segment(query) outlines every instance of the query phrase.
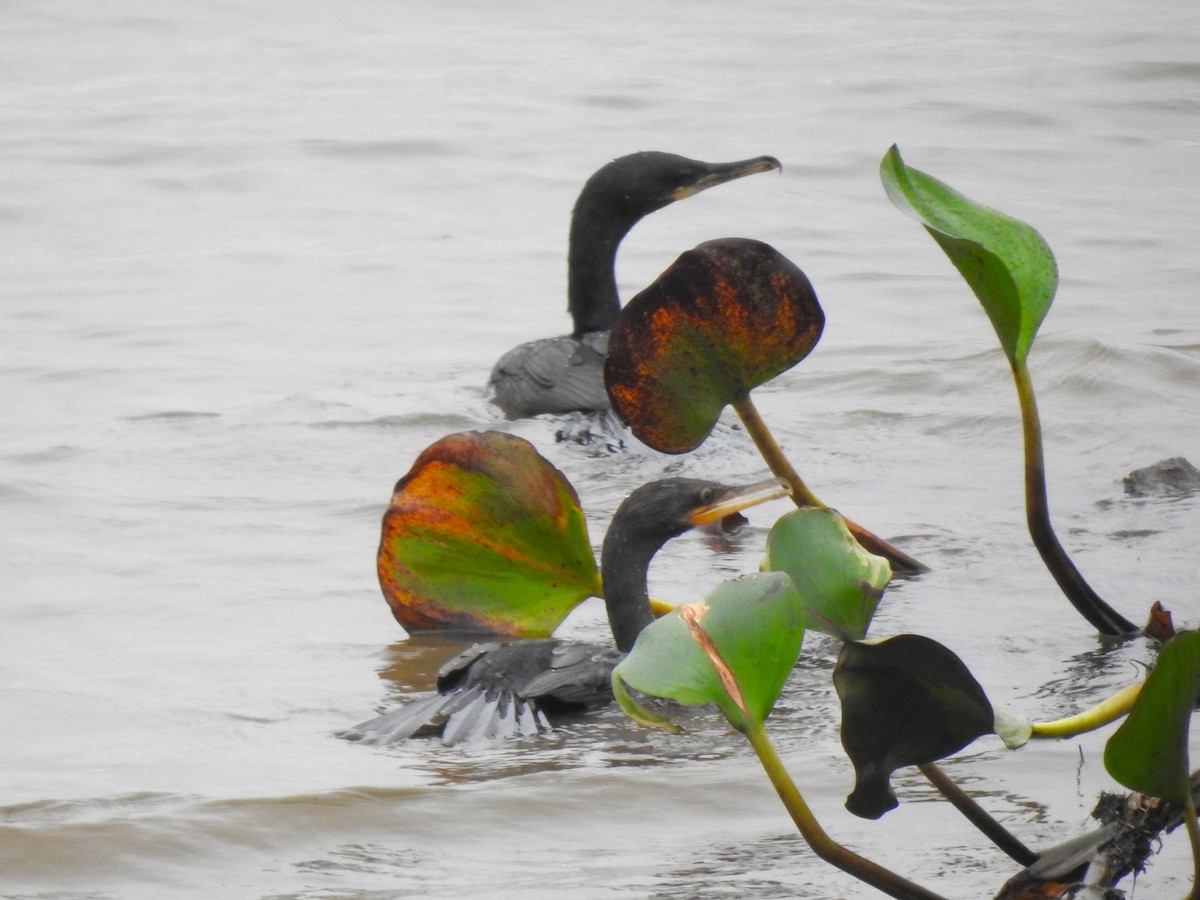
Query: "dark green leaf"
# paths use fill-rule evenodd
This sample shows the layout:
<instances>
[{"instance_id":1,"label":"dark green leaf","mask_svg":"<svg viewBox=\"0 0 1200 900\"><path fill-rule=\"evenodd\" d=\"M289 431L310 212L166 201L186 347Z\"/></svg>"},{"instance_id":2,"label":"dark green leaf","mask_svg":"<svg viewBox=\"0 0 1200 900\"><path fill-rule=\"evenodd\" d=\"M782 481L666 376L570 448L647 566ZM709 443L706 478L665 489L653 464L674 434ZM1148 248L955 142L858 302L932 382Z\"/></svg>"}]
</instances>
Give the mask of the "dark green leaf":
<instances>
[{"instance_id":1,"label":"dark green leaf","mask_svg":"<svg viewBox=\"0 0 1200 900\"><path fill-rule=\"evenodd\" d=\"M1180 803L1185 803L1190 787L1190 769L1188 749L1188 734L1192 710L1200 693L1200 631L1180 632L1165 645L1125 721L1109 740L1104 755L1105 766L1114 779L1129 789Z\"/></svg>"},{"instance_id":2,"label":"dark green leaf","mask_svg":"<svg viewBox=\"0 0 1200 900\"><path fill-rule=\"evenodd\" d=\"M842 705L841 741L856 770L856 786L845 802L848 810L864 818L878 818L898 804L889 780L893 771L904 766L936 761L961 749L976 738L994 730L992 707L979 684L956 655L933 639L906 633L877 643L846 643L840 655L832 677Z\"/></svg>"}]
</instances>

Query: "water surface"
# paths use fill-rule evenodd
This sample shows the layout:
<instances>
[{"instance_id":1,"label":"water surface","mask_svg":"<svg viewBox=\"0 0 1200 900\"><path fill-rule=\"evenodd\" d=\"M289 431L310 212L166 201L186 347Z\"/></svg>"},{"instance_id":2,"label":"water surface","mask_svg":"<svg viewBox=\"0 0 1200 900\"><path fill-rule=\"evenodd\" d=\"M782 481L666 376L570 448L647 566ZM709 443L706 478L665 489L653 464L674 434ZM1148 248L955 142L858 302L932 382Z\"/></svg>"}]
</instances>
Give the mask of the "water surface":
<instances>
[{"instance_id":1,"label":"water surface","mask_svg":"<svg viewBox=\"0 0 1200 900\"><path fill-rule=\"evenodd\" d=\"M538 741L448 750L423 742L388 750L344 744L332 733L428 685L445 646L406 639L381 600L372 570L379 518L395 482L422 448L449 431L496 427L527 437L577 485L597 543L612 510L632 487L669 471L734 479L763 476L754 448L733 427L687 458L555 441L563 420L502 421L481 393L492 360L521 339L564 332L566 217L583 180L610 157L645 148L716 160L776 154L784 172L746 179L659 212L636 227L619 256L620 288L629 297L694 243L731 234L768 241L806 269L828 313L826 335L809 360L755 395L764 415L816 493L935 568L890 590L874 632L920 631L947 643L969 663L996 702L1037 718L1067 714L1135 676L1153 650L1140 641L1105 647L1058 595L1024 533L1018 413L1003 359L983 314L934 243L883 198L876 165L892 142L917 166L1039 227L1057 253L1063 283L1030 360L1046 433L1052 508L1059 532L1089 582L1134 621L1157 599L1195 625L1200 499L1125 496L1121 476L1166 456L1200 457L1198 11L1183 3L826 4L620 3L577 8L547 2L142 4L121 0L98 7L63 2L6 4L0 84L0 585L0 896L53 898L866 897L875 894L811 858L737 736L703 716L681 737L648 733L611 712ZM878 824L855 821L840 806L851 784L828 678L837 647L814 637L771 723L782 754L832 835L948 896L989 896L1013 870L910 772L898 778L902 806ZM1098 761L1103 735L1010 753L983 739L949 765L995 814L1035 847L1083 829L1098 791L1114 788ZM730 543L691 534L670 544L652 571L656 595L684 601L757 564L775 503ZM1181 895L1191 871L1185 847L1173 836L1144 882L1155 896ZM602 639L603 611L590 600L562 631Z\"/></svg>"}]
</instances>

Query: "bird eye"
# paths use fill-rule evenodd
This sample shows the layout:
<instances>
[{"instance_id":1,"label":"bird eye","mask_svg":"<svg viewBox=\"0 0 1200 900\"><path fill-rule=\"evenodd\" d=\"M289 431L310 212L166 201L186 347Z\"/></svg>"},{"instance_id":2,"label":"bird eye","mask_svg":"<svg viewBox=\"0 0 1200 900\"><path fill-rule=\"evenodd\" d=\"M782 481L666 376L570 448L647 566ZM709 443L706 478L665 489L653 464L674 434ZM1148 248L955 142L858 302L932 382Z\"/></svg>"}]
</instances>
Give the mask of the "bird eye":
<instances>
[{"instance_id":1,"label":"bird eye","mask_svg":"<svg viewBox=\"0 0 1200 900\"><path fill-rule=\"evenodd\" d=\"M700 491L699 498L702 503L707 504L712 502L715 498L715 490L710 487L705 487Z\"/></svg>"}]
</instances>

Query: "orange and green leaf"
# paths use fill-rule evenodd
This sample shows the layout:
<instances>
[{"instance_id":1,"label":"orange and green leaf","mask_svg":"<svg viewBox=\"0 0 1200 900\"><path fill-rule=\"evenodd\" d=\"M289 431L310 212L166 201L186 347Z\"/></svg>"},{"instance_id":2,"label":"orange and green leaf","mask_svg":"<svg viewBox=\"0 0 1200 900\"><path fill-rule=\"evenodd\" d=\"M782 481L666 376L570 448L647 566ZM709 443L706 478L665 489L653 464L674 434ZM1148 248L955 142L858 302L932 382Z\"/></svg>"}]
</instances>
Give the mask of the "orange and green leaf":
<instances>
[{"instance_id":1,"label":"orange and green leaf","mask_svg":"<svg viewBox=\"0 0 1200 900\"><path fill-rule=\"evenodd\" d=\"M565 477L524 439L497 432L467 432L446 436L422 452L406 475L397 483L390 506L384 515L377 564L380 585L395 617L408 631L457 630L526 637L548 635L574 606L589 596L603 593L578 496Z\"/></svg>"}]
</instances>

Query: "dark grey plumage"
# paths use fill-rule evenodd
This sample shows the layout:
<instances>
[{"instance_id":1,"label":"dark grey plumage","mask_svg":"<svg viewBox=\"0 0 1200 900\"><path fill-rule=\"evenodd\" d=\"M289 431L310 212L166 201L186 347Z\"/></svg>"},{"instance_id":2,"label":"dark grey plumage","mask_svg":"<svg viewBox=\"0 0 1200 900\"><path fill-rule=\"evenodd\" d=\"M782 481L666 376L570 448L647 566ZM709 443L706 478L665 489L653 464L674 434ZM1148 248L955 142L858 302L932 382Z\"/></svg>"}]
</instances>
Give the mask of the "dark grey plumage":
<instances>
[{"instance_id":1,"label":"dark grey plumage","mask_svg":"<svg viewBox=\"0 0 1200 900\"><path fill-rule=\"evenodd\" d=\"M605 704L612 700L610 674L624 654L612 647L550 638L511 642L477 643L445 663L438 671L436 696L408 704L356 726L340 736L366 743L391 743L416 735L440 733L444 744L451 745L475 739L526 736L546 731L551 726L546 714L569 713Z\"/></svg>"},{"instance_id":2,"label":"dark grey plumage","mask_svg":"<svg viewBox=\"0 0 1200 900\"><path fill-rule=\"evenodd\" d=\"M777 159L767 156L729 163L708 163L665 152L641 152L621 157L604 166L588 179L577 200L572 214L568 253L568 308L573 320L572 334L524 343L505 354L494 366L487 387L492 400L511 418L541 414L602 410L610 408L602 378L608 335L621 309L615 274L615 258L619 244L632 227L647 214L713 186L751 174L781 168Z\"/></svg>"},{"instance_id":3,"label":"dark grey plumage","mask_svg":"<svg viewBox=\"0 0 1200 900\"><path fill-rule=\"evenodd\" d=\"M723 519L748 506L787 494L788 486L779 479L739 488L696 479L673 478L647 484L630 494L615 513L602 546L601 569L607 611L615 647L551 638L475 644L450 660L437 672L437 695L409 703L339 734L342 738L381 745L424 734L440 734L444 744L451 745L477 738L509 737L536 734L550 728L550 716L587 710L612 701L611 671L632 647L640 631L653 620L646 582L651 559L666 541L700 524Z\"/></svg>"}]
</instances>

